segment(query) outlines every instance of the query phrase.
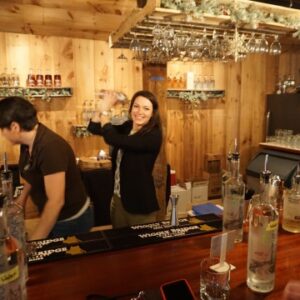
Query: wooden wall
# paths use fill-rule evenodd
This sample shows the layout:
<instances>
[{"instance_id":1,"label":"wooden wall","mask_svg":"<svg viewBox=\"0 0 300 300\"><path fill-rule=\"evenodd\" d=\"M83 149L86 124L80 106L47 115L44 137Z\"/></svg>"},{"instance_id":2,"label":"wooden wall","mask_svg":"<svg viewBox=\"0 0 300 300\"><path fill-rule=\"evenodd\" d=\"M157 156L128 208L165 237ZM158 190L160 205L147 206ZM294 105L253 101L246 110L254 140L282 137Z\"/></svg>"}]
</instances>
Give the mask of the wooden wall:
<instances>
[{"instance_id":1,"label":"wooden wall","mask_svg":"<svg viewBox=\"0 0 300 300\"><path fill-rule=\"evenodd\" d=\"M234 138L238 138L240 146L242 173L247 164L258 148L258 143L265 139L265 95L273 92L278 78L286 74L293 74L296 78L296 83L300 83L300 54L299 45L286 48L280 57L255 54L249 55L244 61L237 63L201 63L197 64L185 63L169 63L167 67L167 75L179 72L193 71L202 75L214 76L216 83L216 88L225 90L225 99L209 100L198 107L192 108L183 104L180 100L164 99L165 103L162 112L162 117L165 129L165 145L166 159L176 171L179 180L196 180L201 179L204 165L204 154L211 153L225 155L232 146ZM41 121L63 136L72 146L78 156L87 155L96 155L100 148L107 149L102 139L97 137L77 138L71 134L71 126L82 122L81 114L84 100L92 101L95 97L95 89L110 88L124 91L130 98L135 91L143 88L143 75L144 77L144 87L154 90L158 89L163 96L161 89L165 89L166 84L148 83L151 74L166 74L166 67L159 67L143 73L141 63L132 60L132 55L129 50L123 50L127 60L118 59L122 51L118 49L109 49L107 43L99 41L5 33L0 33L0 72L6 66L10 72L14 66L20 75L22 85L24 85L29 68L37 69L42 68L43 73L48 68L53 72L58 66L62 75L63 86L72 86L75 94L69 98L57 98L48 103L39 100L35 101ZM18 147L13 147L0 136L0 153L7 150L11 161L16 161L18 156Z\"/></svg>"},{"instance_id":2,"label":"wooden wall","mask_svg":"<svg viewBox=\"0 0 300 300\"><path fill-rule=\"evenodd\" d=\"M142 67L140 63L132 59L131 51L124 49L123 54L128 58L124 60L118 59L122 51L118 49L110 49L106 42L83 39L78 39L55 37L47 37L30 35L6 33L0 33L0 73L6 66L10 73L15 66L21 80L21 85L25 86L26 77L30 68L33 68L36 73L39 68L44 73L49 68L53 74L58 67L62 76L62 86L73 87L73 97L59 98L53 98L50 103L40 100L33 101L39 112L39 120L64 137L72 146L77 156L88 155L96 155L100 148L108 150L101 138L95 137L75 138L71 132L72 125L83 123L82 112L84 101L95 101L95 89L107 88L125 91L129 98L137 90L142 89ZM0 136L0 153L8 152L10 161L16 161L18 157L19 147L13 147Z\"/></svg>"},{"instance_id":3,"label":"wooden wall","mask_svg":"<svg viewBox=\"0 0 300 300\"><path fill-rule=\"evenodd\" d=\"M204 159L205 153L221 154L223 158L222 164L225 165L225 155L233 147L234 139L237 138L240 147L241 159L241 171L243 175L249 161L258 150L260 142L265 141L265 133L266 95L274 92L278 79L290 74L294 75L298 86L300 82L300 57L299 46L286 47L282 55L278 57L268 55L250 54L243 62L223 64L219 63L201 63L197 64L183 63L179 64L169 63L168 68L168 75L193 71L202 75L214 75L216 82L216 89L225 89L225 98L217 100L208 100L195 109L175 99L167 99L167 123L166 146L167 160L176 171L177 178L181 181L199 180L203 178Z\"/></svg>"}]
</instances>

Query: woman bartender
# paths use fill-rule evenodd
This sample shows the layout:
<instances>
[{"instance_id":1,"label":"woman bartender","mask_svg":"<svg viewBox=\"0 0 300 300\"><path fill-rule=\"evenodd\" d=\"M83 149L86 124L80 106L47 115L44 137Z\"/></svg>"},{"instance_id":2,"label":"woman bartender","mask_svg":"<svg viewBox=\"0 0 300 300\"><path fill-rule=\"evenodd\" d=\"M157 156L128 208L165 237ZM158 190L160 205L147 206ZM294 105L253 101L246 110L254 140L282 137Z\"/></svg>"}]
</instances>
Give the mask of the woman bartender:
<instances>
[{"instance_id":1,"label":"woman bartender","mask_svg":"<svg viewBox=\"0 0 300 300\"><path fill-rule=\"evenodd\" d=\"M159 153L162 142L162 137L161 122L158 109L158 103L156 97L151 93L147 91L139 91L134 94L131 101L129 109L130 119L121 125L114 125L110 124L109 111L118 100L113 92L106 92L104 98L101 102L100 114L95 114L89 124L88 129L91 133L101 135L104 137L105 142L113 147L112 156L112 160L114 179L114 193L111 205L111 219L114 228L124 227L139 224L147 223L156 221L156 213L159 208L152 173L155 161Z\"/></svg>"},{"instance_id":2,"label":"woman bartender","mask_svg":"<svg viewBox=\"0 0 300 300\"><path fill-rule=\"evenodd\" d=\"M19 163L19 167L21 175L25 181L23 192L16 201L20 205L24 206L29 195L37 206L40 214L40 219L38 224L30 239L39 239L79 233L88 231L93 225L93 212L88 199L77 167L74 153L69 144L61 137L46 127L42 124L38 122L37 113L33 105L28 101L19 97L9 97L0 101L0 127L3 136L13 144L21 144Z\"/></svg>"}]
</instances>

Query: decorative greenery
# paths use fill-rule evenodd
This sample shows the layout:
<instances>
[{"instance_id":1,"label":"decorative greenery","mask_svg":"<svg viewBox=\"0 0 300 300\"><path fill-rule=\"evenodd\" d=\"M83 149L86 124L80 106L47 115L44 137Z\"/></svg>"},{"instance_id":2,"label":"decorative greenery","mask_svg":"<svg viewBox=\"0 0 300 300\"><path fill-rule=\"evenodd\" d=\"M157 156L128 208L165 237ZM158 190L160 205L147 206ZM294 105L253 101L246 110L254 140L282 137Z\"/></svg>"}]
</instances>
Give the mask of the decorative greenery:
<instances>
[{"instance_id":1,"label":"decorative greenery","mask_svg":"<svg viewBox=\"0 0 300 300\"><path fill-rule=\"evenodd\" d=\"M194 106L198 106L201 102L205 102L209 99L223 98L225 94L224 91L220 90L203 91L191 90L182 91L178 90L168 90L167 93L167 97L170 98L177 98L185 102Z\"/></svg>"},{"instance_id":2,"label":"decorative greenery","mask_svg":"<svg viewBox=\"0 0 300 300\"><path fill-rule=\"evenodd\" d=\"M0 98L2 98L12 96L23 96L23 88L17 87L1 87L0 90Z\"/></svg>"},{"instance_id":3,"label":"decorative greenery","mask_svg":"<svg viewBox=\"0 0 300 300\"><path fill-rule=\"evenodd\" d=\"M54 97L68 97L72 96L72 88L65 87L61 88L33 88L13 87L0 87L0 98L2 98L10 96L19 96L24 97L31 101L35 98L39 98L44 101L49 102Z\"/></svg>"},{"instance_id":4,"label":"decorative greenery","mask_svg":"<svg viewBox=\"0 0 300 300\"><path fill-rule=\"evenodd\" d=\"M199 100L201 101L207 101L208 99L208 95L203 91L199 92L193 92L195 93L187 92L180 92L179 94L179 98L186 101L192 103L190 104L197 102L198 104Z\"/></svg>"},{"instance_id":5,"label":"decorative greenery","mask_svg":"<svg viewBox=\"0 0 300 300\"><path fill-rule=\"evenodd\" d=\"M83 125L75 125L72 127L72 131L74 135L78 138L87 137L93 135L87 130L87 126Z\"/></svg>"},{"instance_id":6,"label":"decorative greenery","mask_svg":"<svg viewBox=\"0 0 300 300\"><path fill-rule=\"evenodd\" d=\"M209 14L215 16L230 16L230 18L233 22L238 24L242 23L246 23L250 24L252 28L256 29L259 23L273 23L296 29L296 32L292 35L295 37L300 38L300 18L295 16L286 16L275 13L260 10L254 3L249 4L236 1L230 1L230 3L222 3L218 0L202 0L198 6L196 0L162 0L161 4L163 8L177 9L191 15L197 19L203 19L203 14Z\"/></svg>"}]
</instances>

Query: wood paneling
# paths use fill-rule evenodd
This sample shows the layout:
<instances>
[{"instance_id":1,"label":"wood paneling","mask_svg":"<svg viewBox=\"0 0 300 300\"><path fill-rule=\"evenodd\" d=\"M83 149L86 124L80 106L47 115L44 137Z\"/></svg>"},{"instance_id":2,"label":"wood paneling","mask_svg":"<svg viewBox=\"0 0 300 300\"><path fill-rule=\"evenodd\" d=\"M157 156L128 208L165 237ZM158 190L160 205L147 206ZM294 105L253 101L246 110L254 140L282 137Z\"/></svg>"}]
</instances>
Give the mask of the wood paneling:
<instances>
[{"instance_id":1,"label":"wood paneling","mask_svg":"<svg viewBox=\"0 0 300 300\"><path fill-rule=\"evenodd\" d=\"M109 149L100 137L76 138L71 134L71 125L83 123L82 112L84 100L89 102L95 98L95 89L110 88L124 91L130 98L134 92L144 87L159 92L160 97L165 136L166 159L176 171L179 181L202 179L205 153L225 154L232 149L234 138L238 137L241 154L241 169L243 173L248 162L258 148L258 143L265 140L265 95L274 92L278 78L286 74L294 75L298 85L300 81L300 52L297 45L290 48L285 47L283 54L279 57L257 54L248 56L246 60L236 63L169 63L167 67L167 76L171 77L191 71L203 76L214 76L216 89L225 89L225 99L203 101L198 107L192 108L179 100L165 98L165 84L159 86L157 81L150 82L152 72L143 72L141 63L132 59L132 54L129 50L109 49L107 42L88 40L5 33L0 33L0 73L6 66L10 73L15 66L20 76L22 85L24 85L29 68L42 69L43 74L47 68L53 73L57 67L62 75L63 86L72 86L75 94L69 98L57 98L48 103L41 100L35 100L35 104L38 109L40 120L64 137L72 146L78 156L96 155L100 148ZM18 146L13 147L0 136L0 152L7 151L12 162L18 159ZM165 67L157 67L156 72L161 68L160 75L166 77ZM122 53L126 56L126 60L118 59Z\"/></svg>"},{"instance_id":2,"label":"wood paneling","mask_svg":"<svg viewBox=\"0 0 300 300\"><path fill-rule=\"evenodd\" d=\"M201 179L203 175L204 157L205 153L221 154L223 158L222 164L224 168L226 153L234 148L234 138L238 139L241 156L241 172L245 175L245 170L249 161L258 150L260 142L265 140L266 95L274 92L279 78L283 79L283 75L291 74L295 76L296 83L300 83L300 56L297 45L290 48L285 47L284 53L279 57L267 55L251 54L243 61L236 63L231 62L226 64L208 63L191 64L187 63L168 63L168 77L181 76L187 71L192 71L202 76L214 76L216 83L216 89L225 89L225 100L209 100L192 109L185 105L180 100L168 99L166 149L168 161L176 171L176 175L180 182Z\"/></svg>"},{"instance_id":3,"label":"wood paneling","mask_svg":"<svg viewBox=\"0 0 300 300\"><path fill-rule=\"evenodd\" d=\"M31 35L0 33L0 73L6 66L10 73L15 66L20 77L21 83L24 87L29 68L33 68L35 73L41 68L43 75L48 68L53 75L57 67L62 75L62 86L71 86L74 93L72 97L60 98L53 98L50 103L37 98L33 103L39 111L39 120L64 137L72 146L77 156L85 156L96 155L100 148L109 150L102 138L96 136L81 138L74 137L71 132L72 125L83 123L82 112L84 100L95 104L95 91L104 88L123 90L130 98L136 90L142 89L141 63L131 59L132 55L129 50L123 50L124 55L128 57L125 63L116 58L121 54L119 49L110 49L106 42L81 39L46 37ZM0 153L8 151L10 161L17 161L19 147L13 147L0 136Z\"/></svg>"}]
</instances>

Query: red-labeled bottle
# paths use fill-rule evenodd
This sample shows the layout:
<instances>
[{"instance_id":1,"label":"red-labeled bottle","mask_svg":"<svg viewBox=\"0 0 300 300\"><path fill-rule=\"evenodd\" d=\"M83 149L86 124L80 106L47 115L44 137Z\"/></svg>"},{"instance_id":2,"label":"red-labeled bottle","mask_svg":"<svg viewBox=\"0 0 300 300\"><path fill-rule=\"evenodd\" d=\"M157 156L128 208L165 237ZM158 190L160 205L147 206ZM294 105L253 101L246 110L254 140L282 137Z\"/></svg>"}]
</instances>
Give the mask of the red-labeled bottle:
<instances>
[{"instance_id":1,"label":"red-labeled bottle","mask_svg":"<svg viewBox=\"0 0 300 300\"><path fill-rule=\"evenodd\" d=\"M44 77L42 73L41 69L39 69L37 74L36 77L36 86L39 87L43 87L44 85Z\"/></svg>"},{"instance_id":2,"label":"red-labeled bottle","mask_svg":"<svg viewBox=\"0 0 300 300\"><path fill-rule=\"evenodd\" d=\"M45 87L52 87L52 76L49 69L47 71L46 69L45 79L44 83Z\"/></svg>"},{"instance_id":3,"label":"red-labeled bottle","mask_svg":"<svg viewBox=\"0 0 300 300\"><path fill-rule=\"evenodd\" d=\"M30 87L35 87L36 85L36 79L34 74L33 73L33 69L30 69L29 72L27 79L27 86Z\"/></svg>"},{"instance_id":4,"label":"red-labeled bottle","mask_svg":"<svg viewBox=\"0 0 300 300\"><path fill-rule=\"evenodd\" d=\"M58 71L56 73L55 71L54 80L54 87L59 88L62 86L61 77L61 76Z\"/></svg>"}]
</instances>

